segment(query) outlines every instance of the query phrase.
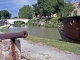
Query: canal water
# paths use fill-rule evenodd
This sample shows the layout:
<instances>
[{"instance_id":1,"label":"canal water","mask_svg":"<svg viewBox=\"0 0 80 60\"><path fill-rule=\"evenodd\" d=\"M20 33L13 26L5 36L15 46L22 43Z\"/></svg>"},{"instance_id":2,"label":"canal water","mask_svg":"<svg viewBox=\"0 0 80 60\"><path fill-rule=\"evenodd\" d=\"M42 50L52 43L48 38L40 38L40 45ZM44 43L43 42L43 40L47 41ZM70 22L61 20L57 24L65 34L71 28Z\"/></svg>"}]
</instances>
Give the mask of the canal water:
<instances>
[{"instance_id":1,"label":"canal water","mask_svg":"<svg viewBox=\"0 0 80 60\"><path fill-rule=\"evenodd\" d=\"M40 27L35 26L33 27L24 26L22 27L15 27L11 26L8 30L10 32L19 32L25 30L27 31L29 35L31 35L43 38L55 39L60 40L62 38L60 36L57 28L52 28Z\"/></svg>"}]
</instances>

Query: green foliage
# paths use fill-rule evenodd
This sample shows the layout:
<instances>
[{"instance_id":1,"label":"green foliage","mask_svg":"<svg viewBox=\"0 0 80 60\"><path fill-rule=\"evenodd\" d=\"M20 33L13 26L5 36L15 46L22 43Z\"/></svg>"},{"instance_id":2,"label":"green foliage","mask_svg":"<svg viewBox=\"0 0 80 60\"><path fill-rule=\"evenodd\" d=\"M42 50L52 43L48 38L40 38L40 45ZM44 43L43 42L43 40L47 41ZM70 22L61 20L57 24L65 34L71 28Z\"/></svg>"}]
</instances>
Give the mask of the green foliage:
<instances>
[{"instance_id":1,"label":"green foliage","mask_svg":"<svg viewBox=\"0 0 80 60\"><path fill-rule=\"evenodd\" d=\"M0 18L6 19L9 18L7 19L11 18L11 13L10 13L6 10L1 10L0 13Z\"/></svg>"},{"instance_id":2,"label":"green foliage","mask_svg":"<svg viewBox=\"0 0 80 60\"><path fill-rule=\"evenodd\" d=\"M38 26L44 26L49 28L53 28L62 27L63 23L62 25L61 21L58 20L61 18L58 17L53 18L49 19L46 23L46 19L40 19L39 23L40 22L45 24L41 25L41 24ZM37 26L38 21L34 20L28 20L30 21L26 24L32 26L36 25Z\"/></svg>"},{"instance_id":3,"label":"green foliage","mask_svg":"<svg viewBox=\"0 0 80 60\"><path fill-rule=\"evenodd\" d=\"M28 5L24 5L21 9L20 7L18 14L19 18L26 18L31 19L33 15L33 13L32 8Z\"/></svg>"},{"instance_id":4,"label":"green foliage","mask_svg":"<svg viewBox=\"0 0 80 60\"><path fill-rule=\"evenodd\" d=\"M45 23L45 27L49 27L48 28L52 27L52 25L48 23Z\"/></svg>"},{"instance_id":5,"label":"green foliage","mask_svg":"<svg viewBox=\"0 0 80 60\"><path fill-rule=\"evenodd\" d=\"M58 25L59 21L58 23L59 17L54 17L56 18L52 18L51 20L53 27L58 27Z\"/></svg>"},{"instance_id":6,"label":"green foliage","mask_svg":"<svg viewBox=\"0 0 80 60\"><path fill-rule=\"evenodd\" d=\"M51 13L59 13L57 14L63 17L66 16L64 17L69 16L70 16L72 11L74 10L73 4L70 2L73 0L65 0L65 3L64 0L38 0L38 2L37 3L33 5L33 9L36 15L47 16L51 16Z\"/></svg>"},{"instance_id":7,"label":"green foliage","mask_svg":"<svg viewBox=\"0 0 80 60\"><path fill-rule=\"evenodd\" d=\"M34 25L34 22L33 24L34 20L29 20L27 24L28 25Z\"/></svg>"},{"instance_id":8,"label":"green foliage","mask_svg":"<svg viewBox=\"0 0 80 60\"><path fill-rule=\"evenodd\" d=\"M62 22L64 17L59 16L59 22Z\"/></svg>"},{"instance_id":9,"label":"green foliage","mask_svg":"<svg viewBox=\"0 0 80 60\"><path fill-rule=\"evenodd\" d=\"M14 24L16 26L22 26L20 25L25 24L25 22L21 21L15 21Z\"/></svg>"},{"instance_id":10,"label":"green foliage","mask_svg":"<svg viewBox=\"0 0 80 60\"><path fill-rule=\"evenodd\" d=\"M0 20L1 18L1 10L0 12Z\"/></svg>"},{"instance_id":11,"label":"green foliage","mask_svg":"<svg viewBox=\"0 0 80 60\"><path fill-rule=\"evenodd\" d=\"M33 9L36 15L40 15L43 16L41 15L46 16L50 16L52 12L53 13L56 13L60 11L60 6L63 6L64 0L38 0L38 1L34 6L33 4Z\"/></svg>"},{"instance_id":12,"label":"green foliage","mask_svg":"<svg viewBox=\"0 0 80 60\"><path fill-rule=\"evenodd\" d=\"M59 17L55 17L51 19L51 22L55 22L54 23L58 22Z\"/></svg>"},{"instance_id":13,"label":"green foliage","mask_svg":"<svg viewBox=\"0 0 80 60\"><path fill-rule=\"evenodd\" d=\"M77 16L77 11L74 11L73 16Z\"/></svg>"},{"instance_id":14,"label":"green foliage","mask_svg":"<svg viewBox=\"0 0 80 60\"><path fill-rule=\"evenodd\" d=\"M72 4L69 2L65 3L64 3L63 7L60 7L60 12L58 14L62 17L72 16L71 15L71 14L74 9L73 4Z\"/></svg>"},{"instance_id":15,"label":"green foliage","mask_svg":"<svg viewBox=\"0 0 80 60\"><path fill-rule=\"evenodd\" d=\"M59 20L60 18L59 17L55 17L55 18L50 19L50 21L46 23L45 22L45 27L51 27L56 28L62 26L62 24Z\"/></svg>"},{"instance_id":16,"label":"green foliage","mask_svg":"<svg viewBox=\"0 0 80 60\"><path fill-rule=\"evenodd\" d=\"M8 34L9 30L8 32L7 27L2 27L4 28L0 29L1 32L5 32L6 33L7 32Z\"/></svg>"}]
</instances>

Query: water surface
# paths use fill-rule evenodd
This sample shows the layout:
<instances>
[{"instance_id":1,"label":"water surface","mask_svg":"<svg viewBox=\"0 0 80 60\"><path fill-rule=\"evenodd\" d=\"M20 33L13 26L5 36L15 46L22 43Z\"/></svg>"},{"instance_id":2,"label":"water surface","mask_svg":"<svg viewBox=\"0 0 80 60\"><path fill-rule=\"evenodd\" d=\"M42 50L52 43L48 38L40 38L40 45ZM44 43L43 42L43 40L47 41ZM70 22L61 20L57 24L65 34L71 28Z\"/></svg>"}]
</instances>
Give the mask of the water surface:
<instances>
[{"instance_id":1,"label":"water surface","mask_svg":"<svg viewBox=\"0 0 80 60\"><path fill-rule=\"evenodd\" d=\"M27 31L29 35L31 35L43 38L56 39L61 39L61 37L60 36L57 28L52 28L40 27L35 27L37 26L31 27L26 26L24 27L15 27L11 26L8 31L11 32L17 32L25 30Z\"/></svg>"}]
</instances>

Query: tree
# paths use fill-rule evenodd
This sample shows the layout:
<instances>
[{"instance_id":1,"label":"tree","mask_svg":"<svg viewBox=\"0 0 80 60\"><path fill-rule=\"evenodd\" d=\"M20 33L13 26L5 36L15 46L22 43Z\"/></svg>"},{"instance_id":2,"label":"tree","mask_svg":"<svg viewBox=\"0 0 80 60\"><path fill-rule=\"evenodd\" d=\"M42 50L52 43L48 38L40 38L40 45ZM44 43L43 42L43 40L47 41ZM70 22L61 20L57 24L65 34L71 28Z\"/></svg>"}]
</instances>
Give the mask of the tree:
<instances>
[{"instance_id":1,"label":"tree","mask_svg":"<svg viewBox=\"0 0 80 60\"><path fill-rule=\"evenodd\" d=\"M28 5L24 5L21 9L20 7L18 14L19 18L26 18L31 19L33 16L33 12L32 8Z\"/></svg>"},{"instance_id":2,"label":"tree","mask_svg":"<svg viewBox=\"0 0 80 60\"><path fill-rule=\"evenodd\" d=\"M11 17L11 13L10 13L6 10L1 10L1 18L7 19Z\"/></svg>"},{"instance_id":3,"label":"tree","mask_svg":"<svg viewBox=\"0 0 80 60\"><path fill-rule=\"evenodd\" d=\"M0 12L0 20L1 18L1 10Z\"/></svg>"},{"instance_id":4,"label":"tree","mask_svg":"<svg viewBox=\"0 0 80 60\"><path fill-rule=\"evenodd\" d=\"M42 15L45 16L51 16L51 13L56 13L60 11L60 6L63 6L64 0L38 0L38 2L37 3L33 5L33 9L36 15L38 15L38 14L42 16Z\"/></svg>"},{"instance_id":5,"label":"tree","mask_svg":"<svg viewBox=\"0 0 80 60\"><path fill-rule=\"evenodd\" d=\"M74 9L73 4L70 2L73 0L65 0L65 2L62 8L61 6L60 9L59 15L61 15L63 17L71 16L71 14Z\"/></svg>"},{"instance_id":6,"label":"tree","mask_svg":"<svg viewBox=\"0 0 80 60\"><path fill-rule=\"evenodd\" d=\"M73 13L73 16L77 16L77 11L76 9Z\"/></svg>"},{"instance_id":7,"label":"tree","mask_svg":"<svg viewBox=\"0 0 80 60\"><path fill-rule=\"evenodd\" d=\"M57 13L58 15L65 16L70 16L72 12L74 9L72 2L71 4L72 0L37 0L38 2L37 3L33 5L33 10L35 13L35 15L47 16L51 16L51 14L53 14Z\"/></svg>"}]
</instances>

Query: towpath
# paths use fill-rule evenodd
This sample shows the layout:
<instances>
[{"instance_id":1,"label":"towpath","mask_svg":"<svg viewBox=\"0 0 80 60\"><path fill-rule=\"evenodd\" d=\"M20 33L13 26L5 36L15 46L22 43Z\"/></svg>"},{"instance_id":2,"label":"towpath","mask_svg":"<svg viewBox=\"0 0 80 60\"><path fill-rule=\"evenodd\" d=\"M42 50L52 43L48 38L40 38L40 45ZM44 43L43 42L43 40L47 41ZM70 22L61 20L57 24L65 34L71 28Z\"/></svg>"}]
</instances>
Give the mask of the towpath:
<instances>
[{"instance_id":1,"label":"towpath","mask_svg":"<svg viewBox=\"0 0 80 60\"><path fill-rule=\"evenodd\" d=\"M52 47L46 46L40 43L35 43L21 39L20 38L21 46L21 52L24 59L24 57L28 59L26 60L80 60L80 55L75 54L71 52L59 50L59 49Z\"/></svg>"}]
</instances>

